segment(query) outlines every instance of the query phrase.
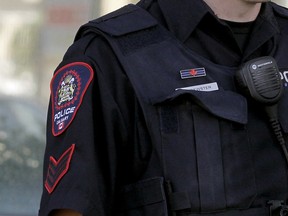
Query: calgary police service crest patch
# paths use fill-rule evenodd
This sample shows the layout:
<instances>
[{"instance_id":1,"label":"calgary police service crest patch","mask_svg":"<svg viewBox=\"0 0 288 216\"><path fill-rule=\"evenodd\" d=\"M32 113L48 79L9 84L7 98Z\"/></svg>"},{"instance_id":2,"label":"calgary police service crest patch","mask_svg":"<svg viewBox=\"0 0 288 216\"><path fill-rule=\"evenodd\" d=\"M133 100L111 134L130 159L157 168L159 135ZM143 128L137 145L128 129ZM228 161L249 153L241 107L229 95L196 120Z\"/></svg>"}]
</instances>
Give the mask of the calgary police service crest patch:
<instances>
[{"instance_id":1,"label":"calgary police service crest patch","mask_svg":"<svg viewBox=\"0 0 288 216\"><path fill-rule=\"evenodd\" d=\"M93 70L87 63L81 62L76 62L67 65L61 68L55 73L53 78L51 82L51 88L52 110L52 132L54 136L57 136L64 132L71 123L75 116L81 104L84 95L93 77Z\"/></svg>"}]
</instances>

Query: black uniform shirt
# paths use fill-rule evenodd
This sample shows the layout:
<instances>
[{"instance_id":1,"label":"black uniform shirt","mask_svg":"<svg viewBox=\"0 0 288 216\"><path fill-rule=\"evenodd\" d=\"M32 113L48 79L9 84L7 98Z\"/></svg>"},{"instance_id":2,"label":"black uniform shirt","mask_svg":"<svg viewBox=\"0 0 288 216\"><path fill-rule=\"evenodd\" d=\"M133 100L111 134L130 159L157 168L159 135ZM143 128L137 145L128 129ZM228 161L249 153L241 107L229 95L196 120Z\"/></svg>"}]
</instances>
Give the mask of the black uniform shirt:
<instances>
[{"instance_id":1,"label":"black uniform shirt","mask_svg":"<svg viewBox=\"0 0 288 216\"><path fill-rule=\"evenodd\" d=\"M230 66L239 66L239 64L257 56L272 55L275 50L277 35L279 32L278 25L270 5L263 4L260 14L255 22L253 29L251 33L251 37L244 51L242 52L229 26L223 21L219 20L210 8L203 1L199 0L193 1L193 3L189 0L182 0L181 3L176 0L157 0L150 4L147 3L148 10L153 15L181 41L186 44L189 48L195 51L215 63Z\"/></svg>"}]
</instances>

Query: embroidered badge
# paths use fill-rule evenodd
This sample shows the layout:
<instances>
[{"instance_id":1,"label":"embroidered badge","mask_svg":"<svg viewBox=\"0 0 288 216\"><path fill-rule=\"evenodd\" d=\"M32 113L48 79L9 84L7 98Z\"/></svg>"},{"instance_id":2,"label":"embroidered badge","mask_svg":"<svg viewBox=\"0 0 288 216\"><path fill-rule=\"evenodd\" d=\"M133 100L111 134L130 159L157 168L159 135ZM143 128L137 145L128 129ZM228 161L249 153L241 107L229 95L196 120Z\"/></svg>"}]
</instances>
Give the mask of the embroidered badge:
<instances>
[{"instance_id":1,"label":"embroidered badge","mask_svg":"<svg viewBox=\"0 0 288 216\"><path fill-rule=\"evenodd\" d=\"M49 164L47 176L45 182L45 187L49 194L50 194L53 192L57 185L63 177L68 171L72 157L75 148L75 144L72 144L70 148L66 150L58 160L51 156L49 160Z\"/></svg>"},{"instance_id":2,"label":"embroidered badge","mask_svg":"<svg viewBox=\"0 0 288 216\"><path fill-rule=\"evenodd\" d=\"M85 93L93 77L93 70L88 64L81 62L76 62L67 65L59 69L55 74L52 80L51 85L52 109L52 132L54 136L57 136L64 132L72 122L82 102Z\"/></svg>"},{"instance_id":3,"label":"embroidered badge","mask_svg":"<svg viewBox=\"0 0 288 216\"><path fill-rule=\"evenodd\" d=\"M187 69L183 70L180 71L181 79L186 79L199 77L206 76L206 72L205 68L202 67L202 68Z\"/></svg>"}]
</instances>

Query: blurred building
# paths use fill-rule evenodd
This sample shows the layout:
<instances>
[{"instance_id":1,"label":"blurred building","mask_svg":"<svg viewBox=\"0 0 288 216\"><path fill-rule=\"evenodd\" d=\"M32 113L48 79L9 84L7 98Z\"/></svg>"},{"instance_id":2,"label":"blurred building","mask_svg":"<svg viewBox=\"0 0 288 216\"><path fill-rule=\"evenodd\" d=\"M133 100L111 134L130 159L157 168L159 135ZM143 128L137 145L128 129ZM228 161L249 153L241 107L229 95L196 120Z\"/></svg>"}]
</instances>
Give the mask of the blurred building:
<instances>
[{"instance_id":1,"label":"blurred building","mask_svg":"<svg viewBox=\"0 0 288 216\"><path fill-rule=\"evenodd\" d=\"M100 16L133 1L125 0L34 0L0 0L0 67L1 65L0 78L1 82L0 89L0 94L33 97L40 102L44 103L48 101L49 91L49 84L53 71L61 59L68 46L72 43L75 34L80 25L84 24L89 20Z\"/></svg>"},{"instance_id":2,"label":"blurred building","mask_svg":"<svg viewBox=\"0 0 288 216\"><path fill-rule=\"evenodd\" d=\"M288 7L288 1L286 0L273 0L273 1L286 7Z\"/></svg>"}]
</instances>

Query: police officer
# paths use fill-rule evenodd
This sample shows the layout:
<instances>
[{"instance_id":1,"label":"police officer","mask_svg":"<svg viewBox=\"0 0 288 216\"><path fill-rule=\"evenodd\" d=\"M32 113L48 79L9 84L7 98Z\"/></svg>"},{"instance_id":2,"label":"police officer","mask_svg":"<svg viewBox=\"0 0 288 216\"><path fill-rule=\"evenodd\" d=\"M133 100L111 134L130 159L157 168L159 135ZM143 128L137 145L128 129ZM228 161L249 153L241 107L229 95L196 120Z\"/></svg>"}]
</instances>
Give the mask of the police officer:
<instances>
[{"instance_id":1,"label":"police officer","mask_svg":"<svg viewBox=\"0 0 288 216\"><path fill-rule=\"evenodd\" d=\"M54 74L51 84L51 97L47 125L47 145L44 164L44 186L39 215L147 216L190 215L252 216L287 215L288 181L286 139L288 128L287 106L288 102L288 62L286 57L288 48L288 10L266 0L142 0L136 5L128 5L119 10L81 26L72 46L68 50ZM249 86L253 90L249 95Z\"/></svg>"}]
</instances>

